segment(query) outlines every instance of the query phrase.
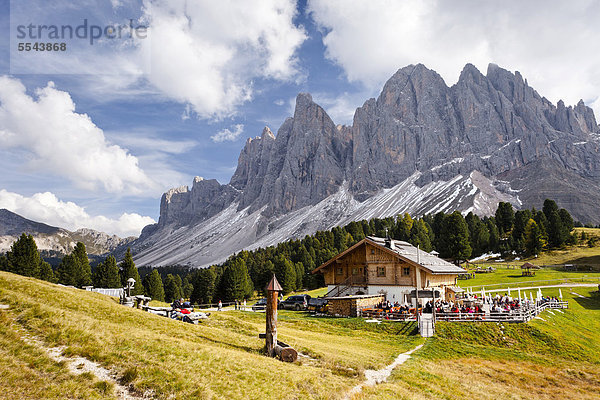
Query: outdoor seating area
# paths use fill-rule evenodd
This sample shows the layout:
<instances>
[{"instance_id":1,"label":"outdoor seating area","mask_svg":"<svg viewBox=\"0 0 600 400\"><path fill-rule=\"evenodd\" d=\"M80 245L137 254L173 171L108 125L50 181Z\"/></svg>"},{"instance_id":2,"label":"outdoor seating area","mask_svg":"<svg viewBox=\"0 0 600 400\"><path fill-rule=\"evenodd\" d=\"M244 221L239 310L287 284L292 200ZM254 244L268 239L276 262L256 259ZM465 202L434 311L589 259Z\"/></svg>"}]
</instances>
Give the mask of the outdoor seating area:
<instances>
[{"instance_id":1,"label":"outdoor seating area","mask_svg":"<svg viewBox=\"0 0 600 400\"><path fill-rule=\"evenodd\" d=\"M423 306L419 308L419 313L431 315L435 321L482 321L527 322L547 308L559 309L568 308L568 303L562 300L562 294L559 289L560 297L551 297L543 296L539 288L534 296L531 290L528 296L519 289L513 298L510 288L504 293L491 294L482 289L480 293L474 293L468 289L453 301L438 300L434 303L430 300ZM388 301L384 301L375 307L364 309L360 312L362 317L375 319L404 321L416 319L415 307L408 304L392 303Z\"/></svg>"},{"instance_id":2,"label":"outdoor seating area","mask_svg":"<svg viewBox=\"0 0 600 400\"><path fill-rule=\"evenodd\" d=\"M371 308L362 309L361 316L371 318L390 320L399 320L403 321L408 320L416 320L415 307L411 306L407 303L401 304L398 302L392 303L389 301L384 301ZM422 307L418 310L422 312Z\"/></svg>"}]
</instances>

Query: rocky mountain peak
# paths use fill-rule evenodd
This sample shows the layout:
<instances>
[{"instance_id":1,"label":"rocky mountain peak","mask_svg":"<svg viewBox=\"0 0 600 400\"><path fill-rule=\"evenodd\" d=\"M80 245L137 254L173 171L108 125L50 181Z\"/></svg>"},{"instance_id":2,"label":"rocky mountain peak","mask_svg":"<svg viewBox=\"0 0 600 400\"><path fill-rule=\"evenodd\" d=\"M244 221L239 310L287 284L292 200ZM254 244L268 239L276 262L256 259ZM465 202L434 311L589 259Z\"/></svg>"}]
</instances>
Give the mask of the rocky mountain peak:
<instances>
[{"instance_id":1,"label":"rocky mountain peak","mask_svg":"<svg viewBox=\"0 0 600 400\"><path fill-rule=\"evenodd\" d=\"M554 197L551 191L558 187L573 195L563 199L560 206L591 222L600 222L600 212L589 207L600 198L600 169L600 130L592 110L581 101L575 107L567 106L560 100L556 106L536 92L519 72L512 72L490 63L484 76L472 63L465 65L456 84L449 87L438 73L420 64L402 67L388 80L377 98L368 100L356 110L352 126L336 126L325 110L314 102L310 93L298 93L293 117L287 118L275 134L266 126L259 137L247 140L239 156L237 168L229 184L221 185L215 180L195 179L191 190L184 186L165 193L161 202L161 216L157 227L144 230L139 243L168 238L170 230L184 226L194 229L199 223L221 218L250 218L254 239L269 237L271 230L284 229L289 238L310 233L308 229L327 228L343 220L341 207L351 207L355 217L386 216L409 209L416 213L449 210L453 207L485 213L495 209L494 202L511 200L516 205L540 207L539 199ZM537 173L542 159L551 183L529 185L519 180L519 176L535 176L536 183L545 179ZM395 198L386 198L390 203L378 211L368 210L356 211L364 207L379 207L378 196L394 194ZM293 220L299 212L308 215L313 207L322 214L303 222ZM569 182L556 181L560 176L570 176ZM232 239L227 239L230 246L241 249ZM244 238L247 245L255 242Z\"/></svg>"},{"instance_id":2,"label":"rocky mountain peak","mask_svg":"<svg viewBox=\"0 0 600 400\"><path fill-rule=\"evenodd\" d=\"M261 139L269 139L273 140L275 139L275 135L272 132L268 126L265 126L263 130L261 135Z\"/></svg>"}]
</instances>

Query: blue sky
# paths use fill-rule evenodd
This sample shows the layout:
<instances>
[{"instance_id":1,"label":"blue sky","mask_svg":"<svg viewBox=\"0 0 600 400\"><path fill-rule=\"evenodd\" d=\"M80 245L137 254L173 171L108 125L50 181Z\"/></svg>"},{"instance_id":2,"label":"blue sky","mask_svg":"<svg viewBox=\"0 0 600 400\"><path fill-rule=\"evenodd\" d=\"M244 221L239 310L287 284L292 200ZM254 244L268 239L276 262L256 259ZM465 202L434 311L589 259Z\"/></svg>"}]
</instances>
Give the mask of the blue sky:
<instances>
[{"instance_id":1,"label":"blue sky","mask_svg":"<svg viewBox=\"0 0 600 400\"><path fill-rule=\"evenodd\" d=\"M581 98L598 112L600 108L600 56L596 50L600 35L595 26L600 10L598 2L561 2L533 1L524 6L516 1L498 2L440 1L338 1L330 0L261 2L182 0L84 0L80 1L0 0L0 169L0 206L32 219L72 229L84 226L121 235L137 235L145 224L158 220L160 196L167 188L191 184L194 176L217 179L222 183L228 183L246 139L259 135L266 124L275 132L286 117L291 116L297 92L310 92L337 123L351 124L354 109L378 93L386 79L404 65L421 62L440 73L449 85L454 84L464 64L471 62L484 72L490 62L521 72L535 89L555 103L561 98L573 105ZM51 39L68 46L67 52L18 52L18 43L35 42L39 39L17 37L19 25L81 25L85 20L102 28L130 23L149 28L147 38L99 39L91 46L88 39Z\"/></svg>"}]
</instances>

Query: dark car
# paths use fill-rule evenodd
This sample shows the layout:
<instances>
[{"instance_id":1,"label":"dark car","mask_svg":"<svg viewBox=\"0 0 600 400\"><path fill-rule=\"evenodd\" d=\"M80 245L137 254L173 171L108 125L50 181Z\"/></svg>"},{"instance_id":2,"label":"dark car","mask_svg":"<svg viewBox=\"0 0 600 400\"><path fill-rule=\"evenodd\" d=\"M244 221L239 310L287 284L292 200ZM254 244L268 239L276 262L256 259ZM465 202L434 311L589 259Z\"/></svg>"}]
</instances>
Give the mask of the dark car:
<instances>
[{"instance_id":1,"label":"dark car","mask_svg":"<svg viewBox=\"0 0 600 400\"><path fill-rule=\"evenodd\" d=\"M308 304L308 310L311 311L322 313L327 311L327 307L328 301L326 298L322 297L317 297L315 298L310 298Z\"/></svg>"},{"instance_id":2,"label":"dark car","mask_svg":"<svg viewBox=\"0 0 600 400\"><path fill-rule=\"evenodd\" d=\"M252 306L252 310L254 311L265 310L266 308L267 303L267 299L265 298L261 298Z\"/></svg>"},{"instance_id":3,"label":"dark car","mask_svg":"<svg viewBox=\"0 0 600 400\"><path fill-rule=\"evenodd\" d=\"M279 309L292 309L298 311L307 309L309 301L311 297L310 295L295 295L291 296L279 303Z\"/></svg>"}]
</instances>

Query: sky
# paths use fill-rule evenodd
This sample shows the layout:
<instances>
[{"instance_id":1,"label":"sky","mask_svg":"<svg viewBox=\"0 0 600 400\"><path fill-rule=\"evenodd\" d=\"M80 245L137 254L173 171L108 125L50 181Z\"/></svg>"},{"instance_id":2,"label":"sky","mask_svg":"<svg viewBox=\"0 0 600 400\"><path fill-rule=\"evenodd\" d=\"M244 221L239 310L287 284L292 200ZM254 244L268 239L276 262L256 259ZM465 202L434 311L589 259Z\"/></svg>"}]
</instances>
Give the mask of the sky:
<instances>
[{"instance_id":1,"label":"sky","mask_svg":"<svg viewBox=\"0 0 600 400\"><path fill-rule=\"evenodd\" d=\"M158 221L161 194L170 188L191 184L196 175L228 184L247 138L259 136L266 125L275 133L283 121L292 114L298 92L309 92L338 124L352 124L353 112L369 98L377 96L386 80L401 67L419 62L438 72L450 86L456 82L465 63L472 63L485 74L489 62L522 74L531 86L554 103L561 99L574 106L581 98L600 115L600 30L596 27L600 11L600 2L589 0L570 1L546 0L519 1L349 0L219 0L0 0L0 206L33 220L73 230L86 227L121 236L138 235L144 226ZM53 45L52 50L45 50L46 43Z\"/></svg>"}]
</instances>

